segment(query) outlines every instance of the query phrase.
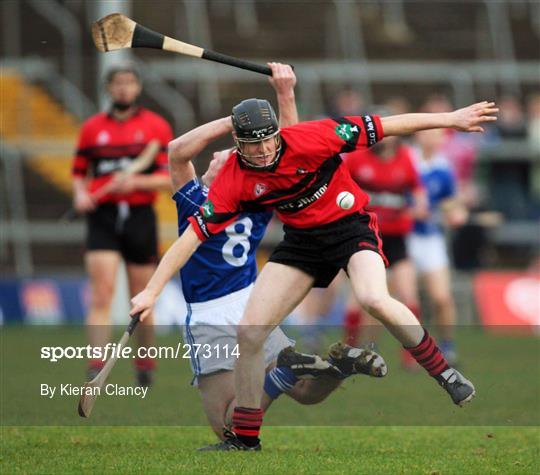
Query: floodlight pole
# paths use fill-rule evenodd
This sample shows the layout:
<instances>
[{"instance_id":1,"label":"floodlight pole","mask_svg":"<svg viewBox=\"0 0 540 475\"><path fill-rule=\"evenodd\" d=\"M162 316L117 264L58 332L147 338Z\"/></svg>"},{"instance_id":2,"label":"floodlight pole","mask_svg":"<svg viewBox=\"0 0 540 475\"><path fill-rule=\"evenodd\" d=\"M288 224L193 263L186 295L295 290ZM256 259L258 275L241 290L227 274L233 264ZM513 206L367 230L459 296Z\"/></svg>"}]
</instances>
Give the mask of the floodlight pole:
<instances>
[{"instance_id":1,"label":"floodlight pole","mask_svg":"<svg viewBox=\"0 0 540 475\"><path fill-rule=\"evenodd\" d=\"M126 61L131 60L131 53L129 49L121 49L123 50L114 51L104 54L96 51L97 65L97 74L96 81L98 104L100 110L104 110L108 104L108 99L103 87L103 79L107 70L115 64ZM98 1L94 3L94 15L95 19L101 18L112 13L121 13L129 17L131 15L132 5L132 0L109 0L105 1Z\"/></svg>"}]
</instances>

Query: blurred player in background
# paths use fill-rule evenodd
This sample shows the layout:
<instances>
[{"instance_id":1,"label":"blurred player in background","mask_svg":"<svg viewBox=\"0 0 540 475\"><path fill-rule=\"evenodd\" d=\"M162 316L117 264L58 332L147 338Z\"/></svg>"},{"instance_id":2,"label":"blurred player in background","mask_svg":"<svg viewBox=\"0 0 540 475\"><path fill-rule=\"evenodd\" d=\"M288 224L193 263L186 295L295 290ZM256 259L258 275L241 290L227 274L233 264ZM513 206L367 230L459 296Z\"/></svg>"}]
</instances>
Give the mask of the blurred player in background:
<instances>
[{"instance_id":1,"label":"blurred player in background","mask_svg":"<svg viewBox=\"0 0 540 475\"><path fill-rule=\"evenodd\" d=\"M437 129L415 133L415 141L417 145L414 149L415 162L429 197L429 215L423 217L417 216L414 227L414 232L408 236L408 248L417 270L422 278L424 286L433 308L439 331L439 346L449 364L454 365L458 362L454 341L454 329L456 321L455 305L451 289L451 282L448 256L443 228L443 224L453 227L462 226L467 220L469 214L457 196L455 176L448 161L441 150L444 140L444 130Z\"/></svg>"},{"instance_id":2,"label":"blurred player in background","mask_svg":"<svg viewBox=\"0 0 540 475\"><path fill-rule=\"evenodd\" d=\"M445 130L443 136L440 152L448 158L455 176L457 191L460 201L470 210L476 210L480 204L480 192L474 176L477 160L480 138L452 130ZM469 222L464 226L457 228L452 237L453 263L457 269L468 271L476 269L480 266L482 250L486 247L487 239L485 229L477 224ZM449 113L453 108L449 98L444 94L431 94L419 109L423 112L434 113ZM493 139L493 131L497 129L497 124L488 124L483 140L489 141ZM501 105L501 120L505 108Z\"/></svg>"},{"instance_id":3,"label":"blurred player in background","mask_svg":"<svg viewBox=\"0 0 540 475\"><path fill-rule=\"evenodd\" d=\"M406 305L420 321L420 307L414 266L408 255L406 248L406 237L412 230L414 217L425 218L428 213L428 205L426 193L414 164L410 147L404 144L398 136L386 138L370 149L344 154L343 158L355 182L370 195L369 210L377 214L378 222L383 241L382 249L388 261L388 283L390 292ZM357 343L361 312L360 306L352 295L345 317L346 341L353 346ZM366 315L363 320L363 332L362 339L364 343L375 341L380 326L376 320ZM406 350L402 350L402 363L409 367L416 366L415 361ZM390 115L389 109L383 109L380 115Z\"/></svg>"},{"instance_id":4,"label":"blurred player in background","mask_svg":"<svg viewBox=\"0 0 540 475\"><path fill-rule=\"evenodd\" d=\"M443 134L442 142L440 146L441 152L451 161L451 165L454 171L460 199L470 208L478 205L479 195L478 188L474 178L474 170L476 163L480 139L473 135L462 133L458 131L446 129ZM443 94L432 94L422 105L420 109L422 112L433 113L450 113L453 109L452 104L447 96ZM486 137L489 137L492 130L498 128L498 123L492 126L488 126ZM504 109L501 105L501 119L504 114Z\"/></svg>"},{"instance_id":5,"label":"blurred player in background","mask_svg":"<svg viewBox=\"0 0 540 475\"><path fill-rule=\"evenodd\" d=\"M235 367L236 406L233 413L233 431L224 443L223 450L260 450L259 435L264 412L261 406L264 382L264 343L271 332L296 306L313 286L326 287L342 268L347 270L353 290L364 308L383 322L392 334L448 393L454 402L461 405L474 397L475 387L457 371L449 366L433 339L408 308L390 296L387 289L384 261L375 215L364 210L369 198L352 179L339 154L375 145L383 136L406 135L425 129L448 127L470 132L481 132L483 123L496 120L494 103L482 102L445 114L409 114L380 118L376 116L347 117L302 123L279 130L275 114L267 101L249 98L234 107L232 115L219 120L220 127L217 131L215 122L198 128L213 134L214 139L233 131L237 148L213 182L208 198L197 214L189 218L190 224L166 254L143 292L132 298L131 316L141 311L141 319L151 312L157 297L173 274L184 265L202 242L227 228L241 212L274 209L284 224L285 238L277 247L258 277L237 330L239 354Z\"/></svg>"},{"instance_id":6,"label":"blurred player in background","mask_svg":"<svg viewBox=\"0 0 540 475\"><path fill-rule=\"evenodd\" d=\"M365 105L364 100L361 94L357 89L350 86L346 86L338 91L335 95L328 115L331 116L341 117L346 116L357 116L363 114Z\"/></svg>"},{"instance_id":7,"label":"blurred player in background","mask_svg":"<svg viewBox=\"0 0 540 475\"><path fill-rule=\"evenodd\" d=\"M168 173L166 147L172 136L171 128L162 117L138 105L138 99L142 91L140 74L132 64L126 63L110 69L106 76L106 88L111 100L109 111L94 115L83 124L73 165L73 207L80 213L86 215L86 237L85 264L90 280L90 306L86 321L89 341L92 347L103 347L110 339L110 311L116 283L117 273L121 259L125 261L130 295L135 295L142 290L155 269L158 258L158 247L156 221L153 205L158 190L170 189L170 181ZM151 143L156 151L153 163L145 172L124 177L119 174L129 163L150 147ZM137 384L144 386L151 385L155 361L148 358L135 358ZM154 344L153 321L151 315L138 330L139 342L142 347ZM103 360L89 360L88 378L92 379L104 364Z\"/></svg>"},{"instance_id":8,"label":"blurred player in background","mask_svg":"<svg viewBox=\"0 0 540 475\"><path fill-rule=\"evenodd\" d=\"M192 368L201 396L205 412L212 428L219 438L225 439L235 401L233 368L237 355L233 353L237 343L236 326L241 319L257 273L255 254L272 215L271 211L258 213L248 212L240 214L228 227L201 245L179 273L188 311L184 328L184 341L192 346ZM274 399L284 392L302 404L313 404L321 401L337 388L345 377L364 371L382 377L386 372L383 359L368 351L356 350L354 358L343 352L337 368L317 356L297 353L291 348L292 343L278 327L270 333L265 345L265 366L268 372L265 379L262 407L266 410ZM172 141L169 146L170 170L178 216L179 235L189 226L188 218L197 212L207 199L209 186L231 154L230 150L215 153L208 170L199 181L191 160L202 153L212 140L212 135L204 136L198 128ZM273 75L269 80L276 92L279 108L281 128L298 123L294 92L296 78L290 66L270 62ZM207 355L195 353L196 345L208 345L213 348L220 346L220 354L213 350ZM220 133L220 122L208 126L217 137ZM204 447L203 450L221 449L219 445ZM301 379L309 376L318 378L314 380ZM335 345L334 353L339 350Z\"/></svg>"},{"instance_id":9,"label":"blurred player in background","mask_svg":"<svg viewBox=\"0 0 540 475\"><path fill-rule=\"evenodd\" d=\"M528 122L527 120L528 128L527 136L529 145L535 153L540 154L540 91L530 95L527 104Z\"/></svg>"}]
</instances>

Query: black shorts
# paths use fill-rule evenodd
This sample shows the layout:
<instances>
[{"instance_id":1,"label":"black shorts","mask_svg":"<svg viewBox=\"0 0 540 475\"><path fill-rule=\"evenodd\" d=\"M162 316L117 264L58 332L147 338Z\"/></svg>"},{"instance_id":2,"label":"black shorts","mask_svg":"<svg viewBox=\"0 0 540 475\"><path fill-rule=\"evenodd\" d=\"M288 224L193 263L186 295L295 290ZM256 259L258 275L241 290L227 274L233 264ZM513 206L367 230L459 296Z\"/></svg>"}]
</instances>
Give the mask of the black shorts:
<instances>
[{"instance_id":1,"label":"black shorts","mask_svg":"<svg viewBox=\"0 0 540 475\"><path fill-rule=\"evenodd\" d=\"M346 268L352 255L361 250L372 250L380 254L387 265L386 259L382 250L382 245L378 229L376 215L372 213L355 213L320 227L304 229L295 228L285 225L284 229L285 235L268 260L300 269L315 278L314 287L328 287L340 270Z\"/></svg>"},{"instance_id":2,"label":"black shorts","mask_svg":"<svg viewBox=\"0 0 540 475\"><path fill-rule=\"evenodd\" d=\"M406 248L405 236L393 235L382 235L383 243L382 248L385 255L388 260L388 266L391 267L398 262L402 260L407 259L408 256Z\"/></svg>"},{"instance_id":3,"label":"black shorts","mask_svg":"<svg viewBox=\"0 0 540 475\"><path fill-rule=\"evenodd\" d=\"M111 250L118 251L126 262L137 264L147 264L157 262L158 252L156 218L152 205L131 206L123 204L102 204L93 212L87 214L87 228L86 249L90 251L95 250Z\"/></svg>"}]
</instances>

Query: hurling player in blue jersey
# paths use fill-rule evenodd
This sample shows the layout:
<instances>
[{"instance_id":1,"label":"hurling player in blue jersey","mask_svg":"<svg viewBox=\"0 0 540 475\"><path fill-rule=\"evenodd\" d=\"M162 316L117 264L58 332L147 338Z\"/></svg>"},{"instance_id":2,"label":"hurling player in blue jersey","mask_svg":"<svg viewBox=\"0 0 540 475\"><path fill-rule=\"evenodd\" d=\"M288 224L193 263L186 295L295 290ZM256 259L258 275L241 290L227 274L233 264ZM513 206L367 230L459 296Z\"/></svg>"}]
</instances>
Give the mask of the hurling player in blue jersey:
<instances>
[{"instance_id":1,"label":"hurling player in blue jersey","mask_svg":"<svg viewBox=\"0 0 540 475\"><path fill-rule=\"evenodd\" d=\"M236 360L236 326L240 320L257 274L256 252L273 212L245 213L241 214L222 232L201 244L180 272L181 284L188 311L184 328L184 340L192 347L191 364L209 423L218 437L225 439L224 429L230 422L230 415L234 406L234 376L232 371ZM302 404L312 404L322 401L349 375L360 373L381 376L386 375L386 366L383 359L375 353L338 344L332 345L333 365L316 355L306 355L293 351L290 341L278 326L269 336L265 345L265 361L267 369L262 406L266 409L283 391ZM169 143L170 174L175 192L173 198L177 205L179 234L189 225L188 218L197 212L202 204L207 200L208 188L221 167L230 156L230 150L215 153L208 170L201 179L197 178L191 160L205 150L211 140L201 140L196 128ZM294 94L296 79L290 66L270 62L273 75L270 82L276 91L280 114L280 127L298 123ZM210 345L210 351L196 352L197 345ZM218 120L214 126L216 135L221 134ZM218 444L204 449L211 450L219 448Z\"/></svg>"},{"instance_id":2,"label":"hurling player in blue jersey","mask_svg":"<svg viewBox=\"0 0 540 475\"><path fill-rule=\"evenodd\" d=\"M415 164L428 194L430 210L429 217L415 222L413 231L408 237L407 246L416 268L422 279L434 310L439 332L439 346L448 362L453 366L458 362L453 338L456 316L455 304L452 296L449 263L443 225L455 227L465 224L468 214L466 209L456 196L456 180L452 169L446 157L440 150L445 138L445 131L438 129L415 133L416 147L412 150Z\"/></svg>"}]
</instances>

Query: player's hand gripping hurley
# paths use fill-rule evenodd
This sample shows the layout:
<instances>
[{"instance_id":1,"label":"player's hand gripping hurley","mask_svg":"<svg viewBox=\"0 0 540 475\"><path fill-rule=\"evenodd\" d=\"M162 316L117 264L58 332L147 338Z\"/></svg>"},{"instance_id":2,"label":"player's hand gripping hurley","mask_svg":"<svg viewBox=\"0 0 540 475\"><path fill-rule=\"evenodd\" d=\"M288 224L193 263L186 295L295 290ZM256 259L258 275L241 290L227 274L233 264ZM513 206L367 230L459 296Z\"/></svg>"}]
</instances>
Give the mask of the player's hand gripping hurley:
<instances>
[{"instance_id":1,"label":"player's hand gripping hurley","mask_svg":"<svg viewBox=\"0 0 540 475\"><path fill-rule=\"evenodd\" d=\"M89 388L97 388L102 389L108 377L118 358L118 356L121 350L126 344L128 340L133 333L140 320L140 314L136 314L132 318L126 330L117 345L113 353L96 377L92 380L84 384L84 389ZM91 391L91 394L85 395L83 389L83 394L80 398L78 406L78 412L81 417L89 418L96 400L98 391Z\"/></svg>"},{"instance_id":2,"label":"player's hand gripping hurley","mask_svg":"<svg viewBox=\"0 0 540 475\"><path fill-rule=\"evenodd\" d=\"M155 139L150 141L139 155L123 170L117 174L115 180L107 183L93 193L91 197L94 202L97 202L106 195L113 190L114 185L117 181L121 181L129 176L142 172L149 168L153 162L156 155L159 152L160 146L159 140ZM62 222L75 220L79 213L73 206L61 216L60 221Z\"/></svg>"},{"instance_id":3,"label":"player's hand gripping hurley","mask_svg":"<svg viewBox=\"0 0 540 475\"><path fill-rule=\"evenodd\" d=\"M169 37L149 29L137 23L131 19L119 13L114 13L101 18L92 24L92 35L95 46L99 51L104 52L127 48L149 48L160 49L180 54L209 60L267 75L272 77L272 72L269 67L233 57L183 42Z\"/></svg>"}]
</instances>

